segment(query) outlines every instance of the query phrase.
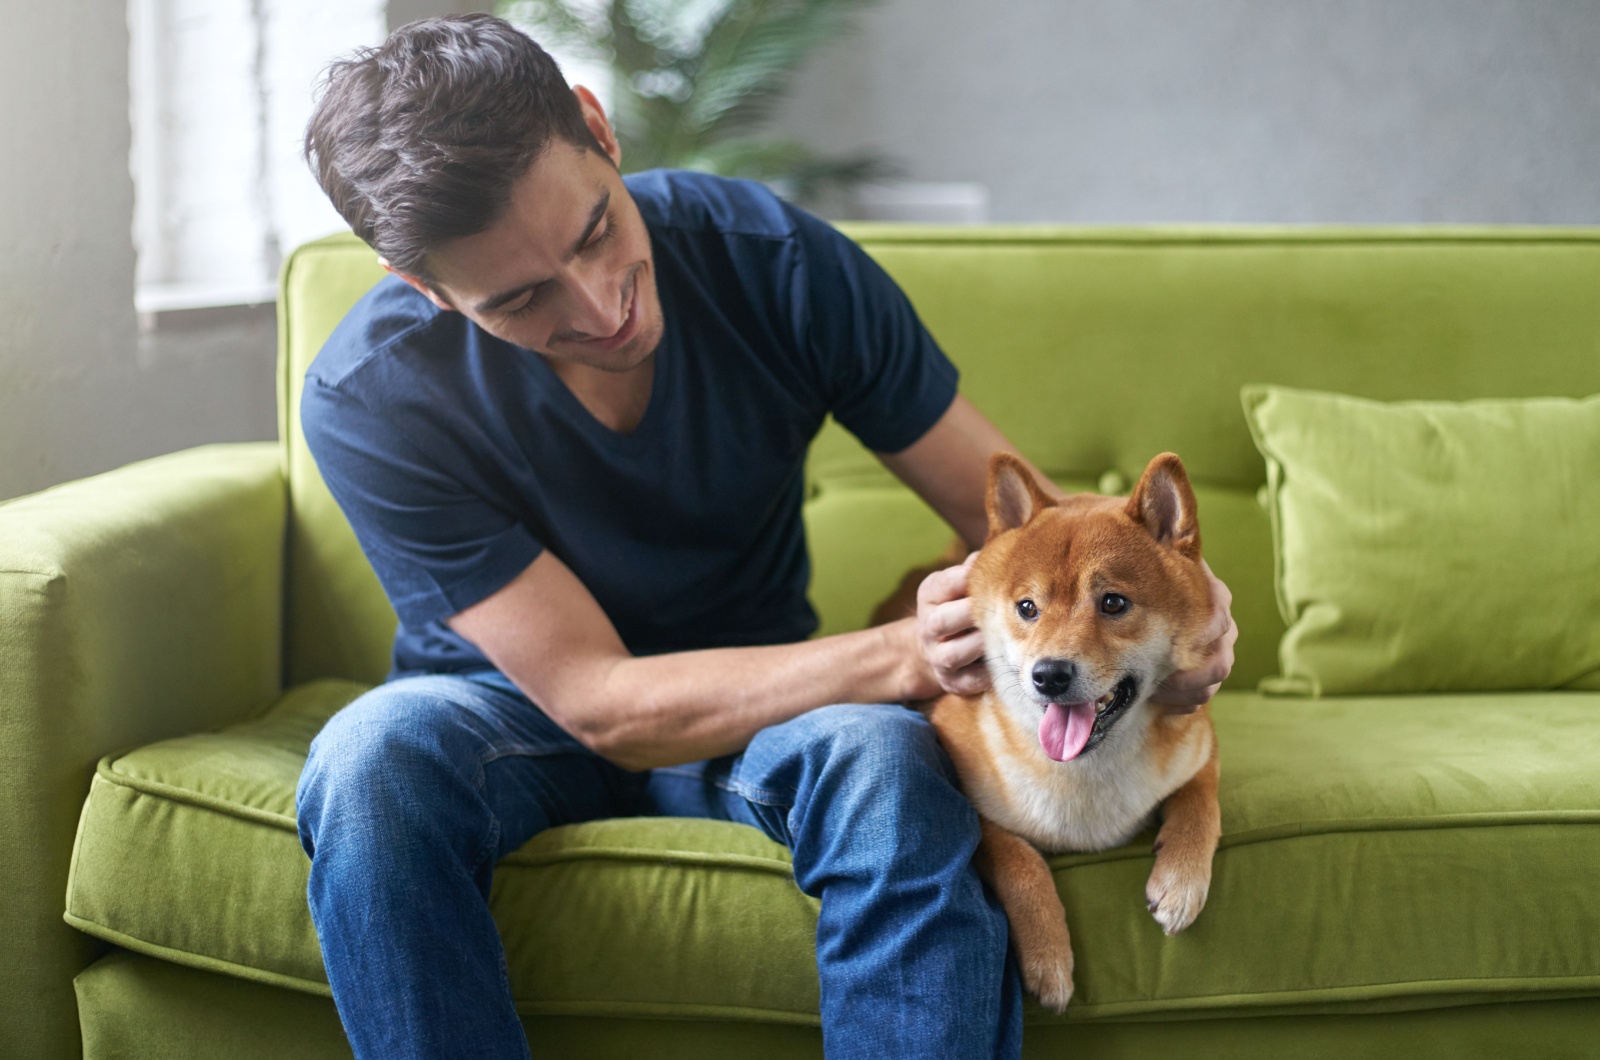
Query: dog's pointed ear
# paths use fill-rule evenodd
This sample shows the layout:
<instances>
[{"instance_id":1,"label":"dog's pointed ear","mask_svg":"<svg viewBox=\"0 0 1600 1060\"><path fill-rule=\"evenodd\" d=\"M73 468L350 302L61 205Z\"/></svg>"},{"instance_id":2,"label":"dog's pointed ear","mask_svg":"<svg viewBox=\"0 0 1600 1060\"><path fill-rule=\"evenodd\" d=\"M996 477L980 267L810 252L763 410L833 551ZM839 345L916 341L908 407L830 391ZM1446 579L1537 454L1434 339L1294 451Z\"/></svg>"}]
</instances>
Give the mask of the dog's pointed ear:
<instances>
[{"instance_id":1,"label":"dog's pointed ear","mask_svg":"<svg viewBox=\"0 0 1600 1060\"><path fill-rule=\"evenodd\" d=\"M992 538L1005 531L1022 526L1041 510L1054 502L1040 489L1027 465L1017 455L1000 450L992 455L989 463L986 508L989 526L988 537Z\"/></svg>"},{"instance_id":2,"label":"dog's pointed ear","mask_svg":"<svg viewBox=\"0 0 1600 1060\"><path fill-rule=\"evenodd\" d=\"M1162 453L1151 460L1125 506L1126 515L1145 527L1158 542L1168 545L1192 560L1200 560L1201 546L1196 504L1191 484L1181 461L1174 453Z\"/></svg>"}]
</instances>

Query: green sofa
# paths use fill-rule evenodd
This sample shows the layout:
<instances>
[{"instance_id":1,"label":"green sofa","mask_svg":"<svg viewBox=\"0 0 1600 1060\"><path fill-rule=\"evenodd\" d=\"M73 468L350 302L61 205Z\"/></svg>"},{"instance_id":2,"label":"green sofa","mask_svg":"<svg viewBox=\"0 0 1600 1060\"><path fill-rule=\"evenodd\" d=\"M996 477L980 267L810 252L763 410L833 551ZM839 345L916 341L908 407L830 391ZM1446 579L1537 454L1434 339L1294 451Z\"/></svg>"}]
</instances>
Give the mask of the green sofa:
<instances>
[{"instance_id":1,"label":"green sofa","mask_svg":"<svg viewBox=\"0 0 1600 1060\"><path fill-rule=\"evenodd\" d=\"M1277 667L1272 537L1260 496L1266 474L1240 413L1241 384L1272 382L1382 398L1583 395L1600 392L1600 230L901 228L851 230L899 281L964 373L964 389L1040 466L1070 487L1120 491L1159 450L1181 453L1196 485L1208 559L1233 591L1241 635L1235 672L1213 707L1221 746L1223 831L1209 903L1193 929L1168 940L1143 908L1150 844L1052 860L1075 937L1079 990L1065 1019L1030 1008L1026 1052L1033 1057L1592 1056L1600 1040L1600 692L1543 692L1294 699L1254 691ZM380 275L372 253L348 236L303 246L284 268L281 299L280 444L212 446L164 457L0 505L0 1056L23 1058L347 1057L303 895L308 863L293 833L293 788L310 739L329 715L384 675L394 617L304 447L295 415L302 373L343 311ZM493 897L515 992L537 1056L818 1056L815 905L793 886L786 851L743 825L649 818L557 829L531 841L499 866ZM813 446L807 519L824 632L856 627L908 566L940 553L949 531L833 425Z\"/></svg>"}]
</instances>

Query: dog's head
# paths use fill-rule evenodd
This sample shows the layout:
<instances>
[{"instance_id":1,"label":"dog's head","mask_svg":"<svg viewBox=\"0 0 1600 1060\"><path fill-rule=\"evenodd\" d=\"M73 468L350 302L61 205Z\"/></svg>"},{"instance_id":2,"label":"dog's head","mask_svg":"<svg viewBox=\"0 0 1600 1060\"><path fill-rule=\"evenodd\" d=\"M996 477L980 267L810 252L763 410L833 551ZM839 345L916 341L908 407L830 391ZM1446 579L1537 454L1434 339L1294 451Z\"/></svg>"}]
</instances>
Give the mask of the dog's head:
<instances>
[{"instance_id":1,"label":"dog's head","mask_svg":"<svg viewBox=\"0 0 1600 1060\"><path fill-rule=\"evenodd\" d=\"M1152 459L1129 499L1080 493L1054 502L1039 489L1024 463L1009 453L996 453L991 459L987 494L988 538L970 573L970 590L994 686L1007 708L1038 729L1041 748L1054 761L1070 761L1101 744L1122 719L1146 707L1150 694L1171 672L1196 665L1203 645L1197 643L1210 617L1209 588L1200 564L1201 546L1193 492L1180 459L1169 452Z\"/></svg>"}]
</instances>

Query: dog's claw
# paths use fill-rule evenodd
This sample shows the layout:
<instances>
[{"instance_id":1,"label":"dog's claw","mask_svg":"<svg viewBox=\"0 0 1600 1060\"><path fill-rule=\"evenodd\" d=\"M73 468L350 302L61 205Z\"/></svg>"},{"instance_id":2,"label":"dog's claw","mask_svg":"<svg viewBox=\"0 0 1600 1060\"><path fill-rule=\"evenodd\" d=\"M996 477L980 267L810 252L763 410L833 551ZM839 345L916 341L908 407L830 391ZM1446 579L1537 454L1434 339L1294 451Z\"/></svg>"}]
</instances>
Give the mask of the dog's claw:
<instances>
[{"instance_id":1,"label":"dog's claw","mask_svg":"<svg viewBox=\"0 0 1600 1060\"><path fill-rule=\"evenodd\" d=\"M1185 871L1177 866L1176 859L1158 859L1147 885L1147 909L1169 937L1191 925L1205 904L1208 895L1210 879L1209 862L1204 860L1196 870Z\"/></svg>"},{"instance_id":2,"label":"dog's claw","mask_svg":"<svg viewBox=\"0 0 1600 1060\"><path fill-rule=\"evenodd\" d=\"M1035 995L1042 1006L1058 1014L1065 1012L1074 991L1072 954L1069 948L1063 955L1050 953L1025 957L1019 962L1025 988Z\"/></svg>"}]
</instances>

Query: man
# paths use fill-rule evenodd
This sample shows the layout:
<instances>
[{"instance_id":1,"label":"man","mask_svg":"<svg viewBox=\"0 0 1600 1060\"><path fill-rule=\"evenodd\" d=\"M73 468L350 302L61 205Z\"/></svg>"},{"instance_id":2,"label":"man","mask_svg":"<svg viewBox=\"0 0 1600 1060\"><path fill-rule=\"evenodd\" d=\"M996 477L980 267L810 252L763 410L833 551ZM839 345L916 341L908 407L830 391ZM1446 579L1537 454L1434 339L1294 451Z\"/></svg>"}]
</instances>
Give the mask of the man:
<instances>
[{"instance_id":1,"label":"man","mask_svg":"<svg viewBox=\"0 0 1600 1060\"><path fill-rule=\"evenodd\" d=\"M548 826L645 811L737 820L790 847L797 885L822 901L817 937L825 1047L839 1056L1017 1056L1022 1003L1002 913L970 869L978 826L926 721L898 703L986 684L960 567L925 583L917 619L813 641L800 510L805 447L830 411L974 545L982 540L985 463L1007 440L956 392L956 375L887 275L833 230L751 184L671 172L620 178L617 140L593 95L568 86L534 42L487 15L417 22L333 69L307 132L307 152L329 197L394 274L351 311L308 372L302 410L308 443L401 618L391 678L336 715L314 742L296 795L301 837L312 864L308 894L336 1003L358 1057L528 1056L486 898L495 861ZM1202 702L1231 666L1232 626L1219 582L1216 649L1205 670L1178 676L1166 696L1181 710Z\"/></svg>"}]
</instances>

